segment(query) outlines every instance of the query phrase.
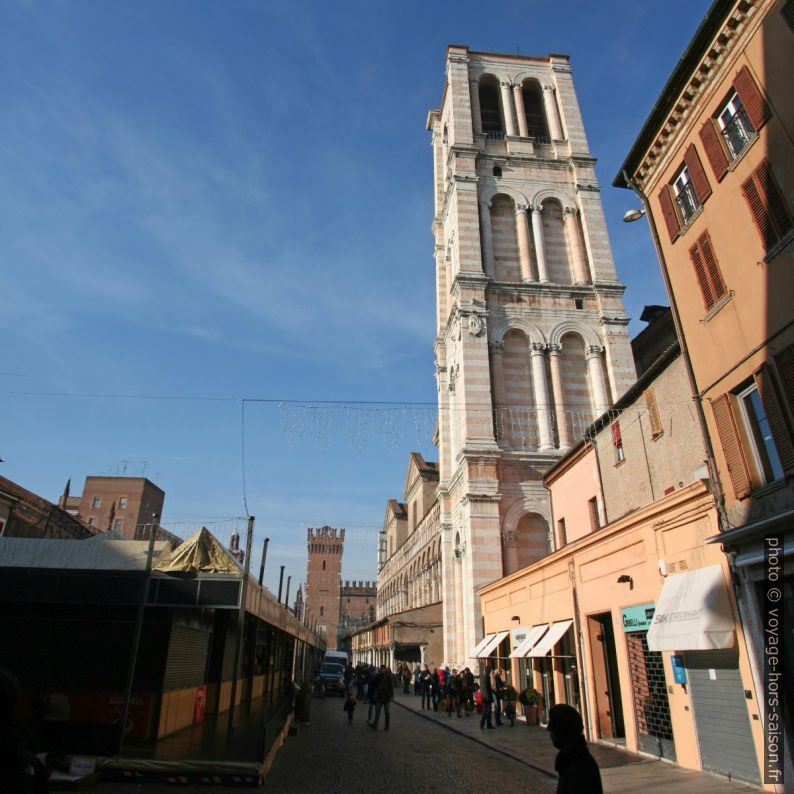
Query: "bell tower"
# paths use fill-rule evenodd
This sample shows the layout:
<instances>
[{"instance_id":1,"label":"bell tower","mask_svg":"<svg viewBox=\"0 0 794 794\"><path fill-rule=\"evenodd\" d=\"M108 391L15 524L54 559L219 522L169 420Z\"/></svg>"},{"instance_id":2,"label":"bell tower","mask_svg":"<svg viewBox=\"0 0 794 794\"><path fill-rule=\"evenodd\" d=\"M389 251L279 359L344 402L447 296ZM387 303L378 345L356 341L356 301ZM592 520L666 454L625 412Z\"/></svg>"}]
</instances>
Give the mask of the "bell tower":
<instances>
[{"instance_id":1,"label":"bell tower","mask_svg":"<svg viewBox=\"0 0 794 794\"><path fill-rule=\"evenodd\" d=\"M341 574L345 532L344 528L338 530L327 525L317 529L307 528L307 544L308 558L305 609L309 622L316 621L319 631L324 633L328 649L335 649L337 645L337 632L340 622L341 594Z\"/></svg>"},{"instance_id":2,"label":"bell tower","mask_svg":"<svg viewBox=\"0 0 794 794\"><path fill-rule=\"evenodd\" d=\"M593 157L589 150L567 56L532 57L475 52L464 46L449 46L441 108L428 113L434 158L437 331L435 345L439 410L439 448L445 662L460 666L477 664L469 654L483 634L477 587L528 565L557 548L542 473L577 442L591 421L606 410L636 380L623 301L624 286L618 281L607 233Z\"/></svg>"}]
</instances>

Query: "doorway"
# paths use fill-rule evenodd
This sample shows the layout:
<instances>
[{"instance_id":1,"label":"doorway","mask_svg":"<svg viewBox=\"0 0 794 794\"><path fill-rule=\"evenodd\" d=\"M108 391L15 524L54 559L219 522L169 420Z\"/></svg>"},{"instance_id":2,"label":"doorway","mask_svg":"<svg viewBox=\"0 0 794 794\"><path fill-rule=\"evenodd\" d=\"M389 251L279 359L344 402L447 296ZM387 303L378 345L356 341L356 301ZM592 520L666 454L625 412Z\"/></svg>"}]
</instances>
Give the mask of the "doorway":
<instances>
[{"instance_id":1,"label":"doorway","mask_svg":"<svg viewBox=\"0 0 794 794\"><path fill-rule=\"evenodd\" d=\"M598 734L600 738L615 740L621 742L625 740L625 733L622 706L622 701L611 612L607 612L588 617L588 628L592 658L596 712L598 723Z\"/></svg>"}]
</instances>

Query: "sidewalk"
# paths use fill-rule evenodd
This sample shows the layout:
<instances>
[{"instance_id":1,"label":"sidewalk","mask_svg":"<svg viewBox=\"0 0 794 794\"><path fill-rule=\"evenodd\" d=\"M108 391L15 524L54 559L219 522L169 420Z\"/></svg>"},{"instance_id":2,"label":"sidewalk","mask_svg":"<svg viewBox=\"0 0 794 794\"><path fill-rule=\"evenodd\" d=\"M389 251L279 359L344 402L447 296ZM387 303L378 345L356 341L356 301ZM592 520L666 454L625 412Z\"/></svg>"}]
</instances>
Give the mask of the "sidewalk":
<instances>
[{"instance_id":1,"label":"sidewalk","mask_svg":"<svg viewBox=\"0 0 794 794\"><path fill-rule=\"evenodd\" d=\"M600 769L605 792L625 792L650 794L675 790L677 794L699 794L706 792L758 793L759 789L707 773L690 771L669 763L600 744L590 744L589 748ZM480 714L458 717L454 714L449 718L446 713L422 710L420 697L395 693L395 704L529 766L534 769L556 776L554 762L557 750L552 744L545 728L527 725L519 718L512 728L508 721L490 732L479 728Z\"/></svg>"}]
</instances>

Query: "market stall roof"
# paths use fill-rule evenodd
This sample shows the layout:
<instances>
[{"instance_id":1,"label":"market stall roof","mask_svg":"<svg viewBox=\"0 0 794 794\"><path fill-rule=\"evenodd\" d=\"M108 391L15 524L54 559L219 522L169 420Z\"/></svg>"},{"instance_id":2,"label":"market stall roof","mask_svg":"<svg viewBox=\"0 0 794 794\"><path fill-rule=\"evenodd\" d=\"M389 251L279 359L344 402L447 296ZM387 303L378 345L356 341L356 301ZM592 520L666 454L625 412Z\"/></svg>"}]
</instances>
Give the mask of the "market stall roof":
<instances>
[{"instance_id":1,"label":"market stall roof","mask_svg":"<svg viewBox=\"0 0 794 794\"><path fill-rule=\"evenodd\" d=\"M145 541L122 540L19 538L1 537L0 542L0 567L17 568L49 568L73 570L145 571L149 542ZM167 541L156 541L154 545L154 558L168 552L170 545Z\"/></svg>"},{"instance_id":2,"label":"market stall roof","mask_svg":"<svg viewBox=\"0 0 794 794\"><path fill-rule=\"evenodd\" d=\"M723 649L733 647L735 622L727 591L722 567L717 564L667 578L664 583L647 636L648 647L652 651L675 651Z\"/></svg>"},{"instance_id":3,"label":"market stall roof","mask_svg":"<svg viewBox=\"0 0 794 794\"><path fill-rule=\"evenodd\" d=\"M552 651L554 647L563 636L572 624L571 619L556 622L551 625L548 631L536 645L529 650L526 656L532 658L537 658L545 656L548 652Z\"/></svg>"},{"instance_id":4,"label":"market stall roof","mask_svg":"<svg viewBox=\"0 0 794 794\"><path fill-rule=\"evenodd\" d=\"M532 647L548 629L548 624L541 624L531 628L525 637L514 650L511 655L511 658L524 658Z\"/></svg>"},{"instance_id":5,"label":"market stall roof","mask_svg":"<svg viewBox=\"0 0 794 794\"><path fill-rule=\"evenodd\" d=\"M509 631L501 631L493 635L487 644L480 649L477 658L483 658L488 657L499 644L509 635Z\"/></svg>"},{"instance_id":6,"label":"market stall roof","mask_svg":"<svg viewBox=\"0 0 794 794\"><path fill-rule=\"evenodd\" d=\"M186 540L169 554L160 559L154 567L155 571L162 573L184 573L188 572L241 574L242 570L239 564L226 550L222 544L203 526L200 530Z\"/></svg>"}]
</instances>

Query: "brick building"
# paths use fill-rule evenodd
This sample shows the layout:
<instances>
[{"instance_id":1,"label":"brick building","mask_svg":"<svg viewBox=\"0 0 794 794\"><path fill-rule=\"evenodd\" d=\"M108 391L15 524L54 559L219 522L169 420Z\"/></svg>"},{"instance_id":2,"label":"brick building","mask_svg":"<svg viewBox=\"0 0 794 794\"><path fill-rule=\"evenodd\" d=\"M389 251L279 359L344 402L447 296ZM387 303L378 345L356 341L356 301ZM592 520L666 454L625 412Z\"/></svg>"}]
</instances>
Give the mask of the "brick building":
<instances>
[{"instance_id":1,"label":"brick building","mask_svg":"<svg viewBox=\"0 0 794 794\"><path fill-rule=\"evenodd\" d=\"M82 495L71 496L69 482L59 501L59 506L67 512L77 517L87 525L99 531L114 531L132 539L142 536L144 527L151 525L153 514L162 519L165 494L160 488L146 478L138 477L120 477L88 476L85 480Z\"/></svg>"}]
</instances>

